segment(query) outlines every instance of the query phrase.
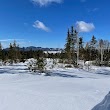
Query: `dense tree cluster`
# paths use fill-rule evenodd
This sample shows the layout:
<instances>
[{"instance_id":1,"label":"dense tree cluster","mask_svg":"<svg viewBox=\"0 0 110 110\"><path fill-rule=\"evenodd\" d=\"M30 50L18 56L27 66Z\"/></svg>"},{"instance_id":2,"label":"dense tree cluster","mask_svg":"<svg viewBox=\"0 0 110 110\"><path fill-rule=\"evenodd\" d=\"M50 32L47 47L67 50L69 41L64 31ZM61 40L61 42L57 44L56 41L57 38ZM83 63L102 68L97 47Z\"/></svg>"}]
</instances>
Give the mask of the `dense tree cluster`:
<instances>
[{"instance_id":1,"label":"dense tree cluster","mask_svg":"<svg viewBox=\"0 0 110 110\"><path fill-rule=\"evenodd\" d=\"M69 29L68 29L66 42L65 46L65 50L64 52L66 57L65 57L68 62L68 63L73 64L71 63L76 64L76 61L78 65L78 60L90 61L94 61L95 62L94 65L103 65L110 66L110 42L106 40L100 39L101 40L97 40L95 36L93 35L90 41L86 43L84 43L83 38L84 37L80 37L79 38L78 33L72 26L71 29L71 33Z\"/></svg>"},{"instance_id":2,"label":"dense tree cluster","mask_svg":"<svg viewBox=\"0 0 110 110\"><path fill-rule=\"evenodd\" d=\"M3 49L1 43L0 44L0 59L5 62L6 61L10 61L10 63L14 63L22 61L25 61L26 59L33 58L37 59L41 57L46 57L46 56L43 52L42 50L33 51L33 50L26 51L24 50L20 50L19 45L18 46L15 40L12 44L11 42L8 49Z\"/></svg>"}]
</instances>

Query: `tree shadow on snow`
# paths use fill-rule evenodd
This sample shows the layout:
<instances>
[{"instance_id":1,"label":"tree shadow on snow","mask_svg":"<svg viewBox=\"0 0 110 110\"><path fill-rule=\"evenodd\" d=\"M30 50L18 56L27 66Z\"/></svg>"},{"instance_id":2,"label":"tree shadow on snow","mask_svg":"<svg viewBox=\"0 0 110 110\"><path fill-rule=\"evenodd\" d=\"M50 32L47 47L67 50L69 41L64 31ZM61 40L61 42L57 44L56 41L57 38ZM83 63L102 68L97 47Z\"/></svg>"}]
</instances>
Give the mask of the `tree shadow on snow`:
<instances>
[{"instance_id":1,"label":"tree shadow on snow","mask_svg":"<svg viewBox=\"0 0 110 110\"><path fill-rule=\"evenodd\" d=\"M46 76L59 77L72 78L82 78L84 77L80 77L76 75L72 75L61 73L47 73Z\"/></svg>"},{"instance_id":2,"label":"tree shadow on snow","mask_svg":"<svg viewBox=\"0 0 110 110\"><path fill-rule=\"evenodd\" d=\"M106 75L110 75L110 71L105 69L102 70L95 73L97 74Z\"/></svg>"},{"instance_id":3,"label":"tree shadow on snow","mask_svg":"<svg viewBox=\"0 0 110 110\"><path fill-rule=\"evenodd\" d=\"M0 74L6 74L4 73L9 74L22 73L24 73L24 71L27 72L26 70L28 70L28 68L22 68L24 69L20 68L0 68Z\"/></svg>"},{"instance_id":4,"label":"tree shadow on snow","mask_svg":"<svg viewBox=\"0 0 110 110\"><path fill-rule=\"evenodd\" d=\"M10 71L8 70L0 70L0 74L8 73L9 75ZM12 71L11 74L13 74Z\"/></svg>"}]
</instances>

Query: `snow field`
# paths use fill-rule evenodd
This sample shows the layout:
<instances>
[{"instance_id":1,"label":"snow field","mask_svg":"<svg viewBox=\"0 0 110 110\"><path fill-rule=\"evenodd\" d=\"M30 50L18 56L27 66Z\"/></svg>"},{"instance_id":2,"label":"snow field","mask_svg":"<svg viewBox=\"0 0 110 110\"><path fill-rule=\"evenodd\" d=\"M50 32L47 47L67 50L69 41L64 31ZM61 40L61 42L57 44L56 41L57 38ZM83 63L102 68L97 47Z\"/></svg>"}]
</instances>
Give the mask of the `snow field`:
<instances>
[{"instance_id":1,"label":"snow field","mask_svg":"<svg viewBox=\"0 0 110 110\"><path fill-rule=\"evenodd\" d=\"M104 96L110 91L110 78L109 74L104 74L105 72L110 73L110 68L106 68L102 67L103 68L95 67L95 68L94 72L89 72L84 70L71 68L73 69L56 68L50 69L50 76L45 76L44 74L40 75L38 74L34 75L34 73L30 73L27 69L26 64L21 63L13 66L1 66L0 69L0 110L90 110L96 105L103 100ZM99 109L94 109L97 110Z\"/></svg>"}]
</instances>

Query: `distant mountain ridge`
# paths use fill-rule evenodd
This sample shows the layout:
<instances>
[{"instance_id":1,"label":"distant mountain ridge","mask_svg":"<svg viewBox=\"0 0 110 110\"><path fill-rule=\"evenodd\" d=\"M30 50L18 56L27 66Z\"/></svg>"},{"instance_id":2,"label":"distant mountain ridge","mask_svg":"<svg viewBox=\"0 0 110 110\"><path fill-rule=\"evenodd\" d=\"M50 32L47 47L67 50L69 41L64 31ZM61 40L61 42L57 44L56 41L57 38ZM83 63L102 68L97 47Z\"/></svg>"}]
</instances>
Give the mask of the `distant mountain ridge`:
<instances>
[{"instance_id":1,"label":"distant mountain ridge","mask_svg":"<svg viewBox=\"0 0 110 110\"><path fill-rule=\"evenodd\" d=\"M60 48L46 48L40 47L31 46L27 47L19 47L19 50L22 51L31 51L29 50L35 51L39 50L46 51L62 51L64 49ZM7 51L10 49L8 48L3 49Z\"/></svg>"}]
</instances>

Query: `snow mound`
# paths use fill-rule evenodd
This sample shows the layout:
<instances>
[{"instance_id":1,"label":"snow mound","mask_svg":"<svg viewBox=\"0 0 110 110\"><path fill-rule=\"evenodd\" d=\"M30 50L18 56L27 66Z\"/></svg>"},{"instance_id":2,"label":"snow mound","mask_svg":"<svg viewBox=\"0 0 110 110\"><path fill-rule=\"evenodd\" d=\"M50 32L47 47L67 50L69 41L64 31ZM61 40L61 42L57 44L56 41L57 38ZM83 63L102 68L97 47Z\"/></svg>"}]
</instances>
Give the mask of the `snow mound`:
<instances>
[{"instance_id":1,"label":"snow mound","mask_svg":"<svg viewBox=\"0 0 110 110\"><path fill-rule=\"evenodd\" d=\"M101 102L92 109L93 110L110 110L110 91L109 94L107 94L102 102Z\"/></svg>"}]
</instances>

